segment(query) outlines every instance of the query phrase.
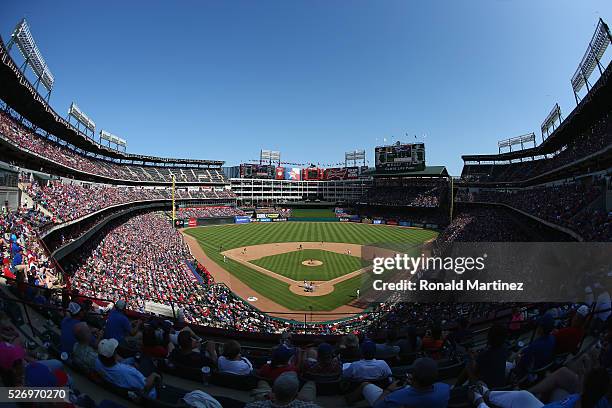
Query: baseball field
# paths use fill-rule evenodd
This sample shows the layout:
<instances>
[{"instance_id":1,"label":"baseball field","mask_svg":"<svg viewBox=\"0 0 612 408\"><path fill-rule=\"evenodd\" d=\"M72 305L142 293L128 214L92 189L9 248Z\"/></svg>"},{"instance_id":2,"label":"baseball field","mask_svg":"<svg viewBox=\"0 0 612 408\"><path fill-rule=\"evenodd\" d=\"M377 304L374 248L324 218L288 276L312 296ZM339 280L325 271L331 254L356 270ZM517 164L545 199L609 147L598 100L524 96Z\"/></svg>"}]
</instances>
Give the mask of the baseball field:
<instances>
[{"instance_id":1,"label":"baseball field","mask_svg":"<svg viewBox=\"0 0 612 408\"><path fill-rule=\"evenodd\" d=\"M231 280L238 279L261 298L266 298L290 311L334 311L355 301L355 292L371 274L365 272L371 263L362 252L364 247L374 248L395 245L417 248L438 235L435 231L420 229L351 223L327 222L279 222L199 227L186 229L185 233L195 239L207 258L231 276ZM305 291L304 281L313 282L315 291ZM235 282L225 282L234 290Z\"/></svg>"}]
</instances>

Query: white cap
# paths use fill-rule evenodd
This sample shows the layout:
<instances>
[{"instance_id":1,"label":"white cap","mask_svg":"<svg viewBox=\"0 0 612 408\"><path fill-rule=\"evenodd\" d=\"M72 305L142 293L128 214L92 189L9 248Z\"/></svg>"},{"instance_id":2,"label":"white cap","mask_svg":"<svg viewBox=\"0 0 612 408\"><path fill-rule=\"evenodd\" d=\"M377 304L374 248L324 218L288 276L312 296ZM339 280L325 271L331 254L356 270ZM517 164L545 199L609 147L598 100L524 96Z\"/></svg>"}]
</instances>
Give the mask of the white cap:
<instances>
[{"instance_id":1,"label":"white cap","mask_svg":"<svg viewBox=\"0 0 612 408\"><path fill-rule=\"evenodd\" d=\"M98 353L103 356L109 358L113 356L118 345L119 344L117 340L113 338L109 339L102 339L98 345Z\"/></svg>"},{"instance_id":2,"label":"white cap","mask_svg":"<svg viewBox=\"0 0 612 408\"><path fill-rule=\"evenodd\" d=\"M587 305L581 305L576 311L576 313L583 317L586 317L589 313L589 307L585 306Z\"/></svg>"},{"instance_id":3,"label":"white cap","mask_svg":"<svg viewBox=\"0 0 612 408\"><path fill-rule=\"evenodd\" d=\"M78 303L72 302L70 302L68 306L68 310L71 315L75 315L79 313L81 311L81 307Z\"/></svg>"}]
</instances>

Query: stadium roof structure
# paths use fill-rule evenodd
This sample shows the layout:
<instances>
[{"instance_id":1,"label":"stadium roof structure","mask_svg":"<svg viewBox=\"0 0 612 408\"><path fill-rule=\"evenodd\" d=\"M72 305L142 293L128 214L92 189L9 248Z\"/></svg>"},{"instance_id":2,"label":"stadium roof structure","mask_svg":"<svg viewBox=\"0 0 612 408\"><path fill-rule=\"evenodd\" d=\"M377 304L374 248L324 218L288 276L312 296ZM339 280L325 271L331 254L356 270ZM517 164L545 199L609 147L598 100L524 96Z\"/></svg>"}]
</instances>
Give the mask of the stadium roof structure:
<instances>
[{"instance_id":1,"label":"stadium roof structure","mask_svg":"<svg viewBox=\"0 0 612 408\"><path fill-rule=\"evenodd\" d=\"M612 102L612 63L610 63L590 91L580 102L577 106L541 144L535 147L511 152L492 154L484 154L462 155L463 162L504 162L508 161L547 155L557 152L573 138L582 131L592 122L594 117L598 117L609 107Z\"/></svg>"},{"instance_id":2,"label":"stadium roof structure","mask_svg":"<svg viewBox=\"0 0 612 408\"><path fill-rule=\"evenodd\" d=\"M83 133L65 119L58 115L19 69L17 65L10 55L1 36L0 38L0 84L0 98L21 115L48 133L85 152L94 155L122 161L132 162L210 166L217 167L223 165L225 161L213 160L167 158L155 156L132 154L105 146L97 142Z\"/></svg>"},{"instance_id":3,"label":"stadium roof structure","mask_svg":"<svg viewBox=\"0 0 612 408\"><path fill-rule=\"evenodd\" d=\"M395 177L449 177L449 174L445 166L426 166L424 170L404 171L392 172L388 171L382 172L377 172L374 170L365 174L376 178Z\"/></svg>"}]
</instances>

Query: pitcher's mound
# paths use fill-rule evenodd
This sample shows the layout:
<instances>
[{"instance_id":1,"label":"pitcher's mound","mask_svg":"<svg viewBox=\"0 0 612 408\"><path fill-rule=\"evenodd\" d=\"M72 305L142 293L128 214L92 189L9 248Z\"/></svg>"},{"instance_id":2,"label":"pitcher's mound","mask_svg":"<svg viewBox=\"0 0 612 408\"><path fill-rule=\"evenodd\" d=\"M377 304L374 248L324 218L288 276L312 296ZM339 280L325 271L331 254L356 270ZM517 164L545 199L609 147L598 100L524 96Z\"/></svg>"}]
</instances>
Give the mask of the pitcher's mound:
<instances>
[{"instance_id":1,"label":"pitcher's mound","mask_svg":"<svg viewBox=\"0 0 612 408\"><path fill-rule=\"evenodd\" d=\"M307 266L313 267L322 265L323 263L324 262L317 260L314 259L310 260L306 260L302 262L302 265Z\"/></svg>"}]
</instances>

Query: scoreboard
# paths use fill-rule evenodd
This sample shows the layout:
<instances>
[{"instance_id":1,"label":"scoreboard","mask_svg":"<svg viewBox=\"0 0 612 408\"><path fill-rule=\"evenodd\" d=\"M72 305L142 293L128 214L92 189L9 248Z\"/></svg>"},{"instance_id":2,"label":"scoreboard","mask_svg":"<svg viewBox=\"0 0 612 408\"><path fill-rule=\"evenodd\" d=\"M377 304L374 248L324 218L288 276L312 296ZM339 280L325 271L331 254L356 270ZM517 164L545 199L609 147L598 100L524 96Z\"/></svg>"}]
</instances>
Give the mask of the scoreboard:
<instances>
[{"instance_id":1,"label":"scoreboard","mask_svg":"<svg viewBox=\"0 0 612 408\"><path fill-rule=\"evenodd\" d=\"M268 179L274 179L276 172L276 167L272 165L246 164L240 164L240 177L243 178Z\"/></svg>"},{"instance_id":2,"label":"scoreboard","mask_svg":"<svg viewBox=\"0 0 612 408\"><path fill-rule=\"evenodd\" d=\"M377 171L386 172L415 171L422 170L425 168L425 148L424 143L403 144L398 141L396 144L385 146L379 146L375 148L375 166Z\"/></svg>"}]
</instances>

